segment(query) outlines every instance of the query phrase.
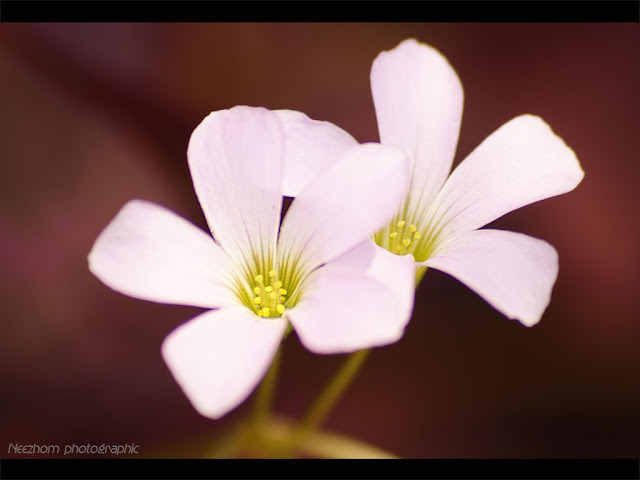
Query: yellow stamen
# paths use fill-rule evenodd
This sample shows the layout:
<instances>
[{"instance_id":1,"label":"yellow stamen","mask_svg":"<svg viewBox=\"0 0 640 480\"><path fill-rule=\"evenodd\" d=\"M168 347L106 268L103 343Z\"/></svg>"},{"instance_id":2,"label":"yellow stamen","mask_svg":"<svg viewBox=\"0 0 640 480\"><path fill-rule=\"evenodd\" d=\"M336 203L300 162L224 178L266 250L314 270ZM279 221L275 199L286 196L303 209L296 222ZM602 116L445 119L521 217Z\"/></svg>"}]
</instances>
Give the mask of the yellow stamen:
<instances>
[{"instance_id":1,"label":"yellow stamen","mask_svg":"<svg viewBox=\"0 0 640 480\"><path fill-rule=\"evenodd\" d=\"M263 318L280 317L285 310L285 304L287 300L287 289L283 288L283 281L278 279L278 270L274 268L263 274L256 274L253 278L254 282L252 287L248 291L250 296L248 300L250 309L259 317Z\"/></svg>"},{"instance_id":2,"label":"yellow stamen","mask_svg":"<svg viewBox=\"0 0 640 480\"><path fill-rule=\"evenodd\" d=\"M404 220L400 220L402 221L397 222L397 226L398 228L402 228L405 224L406 222Z\"/></svg>"},{"instance_id":3,"label":"yellow stamen","mask_svg":"<svg viewBox=\"0 0 640 480\"><path fill-rule=\"evenodd\" d=\"M398 232L394 232L390 234L391 239L392 238L396 238L398 236Z\"/></svg>"},{"instance_id":4,"label":"yellow stamen","mask_svg":"<svg viewBox=\"0 0 640 480\"><path fill-rule=\"evenodd\" d=\"M415 232L417 229L417 227L413 224L409 226L409 231L411 232Z\"/></svg>"},{"instance_id":5,"label":"yellow stamen","mask_svg":"<svg viewBox=\"0 0 640 480\"><path fill-rule=\"evenodd\" d=\"M414 234L414 238L417 240L421 238L421 234L418 232L417 232Z\"/></svg>"},{"instance_id":6,"label":"yellow stamen","mask_svg":"<svg viewBox=\"0 0 640 480\"><path fill-rule=\"evenodd\" d=\"M405 246L409 246L411 242L411 240L409 239L404 239L403 238L402 243Z\"/></svg>"}]
</instances>

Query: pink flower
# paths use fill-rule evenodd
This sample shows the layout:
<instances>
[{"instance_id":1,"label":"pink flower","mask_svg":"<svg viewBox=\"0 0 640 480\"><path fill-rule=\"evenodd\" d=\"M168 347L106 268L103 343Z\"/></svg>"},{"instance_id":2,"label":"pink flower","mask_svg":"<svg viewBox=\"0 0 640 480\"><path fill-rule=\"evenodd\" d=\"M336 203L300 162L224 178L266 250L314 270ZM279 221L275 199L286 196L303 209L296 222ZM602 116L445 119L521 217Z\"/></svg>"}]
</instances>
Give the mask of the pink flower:
<instances>
[{"instance_id":1,"label":"pink flower","mask_svg":"<svg viewBox=\"0 0 640 480\"><path fill-rule=\"evenodd\" d=\"M268 368L290 322L306 348L317 353L342 353L394 342L402 335L413 301L412 262L398 262L390 252L363 266L334 261L388 222L400 204L408 178L407 159L396 149L375 144L358 145L349 135L329 123L312 121L302 113L241 106L212 113L193 131L187 154L194 187L213 237L172 212L148 201L130 200L100 234L89 255L90 271L112 289L136 298L163 303L196 306L210 309L173 330L162 344L162 354L172 374L197 411L210 418L219 418L240 404L254 389ZM287 164L303 162L329 165L320 172L287 172ZM280 226L282 192L295 188L298 194ZM404 285L388 286L381 278L386 274L408 279ZM340 160L331 165L326 156Z\"/></svg>"},{"instance_id":2,"label":"pink flower","mask_svg":"<svg viewBox=\"0 0 640 480\"><path fill-rule=\"evenodd\" d=\"M558 272L558 260L556 250L544 241L514 232L480 228L509 212L531 203L571 191L580 183L584 174L574 153L539 117L528 115L519 116L508 122L491 135L450 173L457 143L462 113L463 95L461 84L454 70L443 56L433 48L412 39L404 41L393 50L380 53L372 64L371 85L382 145L397 147L408 157L410 164L410 179L405 191L404 202L390 223L373 235L373 241L349 253L350 258L365 257L369 259L390 251L402 258L409 256L414 259L418 278L430 267L446 272L469 286L501 313L528 326L536 325L547 307Z\"/></svg>"}]
</instances>

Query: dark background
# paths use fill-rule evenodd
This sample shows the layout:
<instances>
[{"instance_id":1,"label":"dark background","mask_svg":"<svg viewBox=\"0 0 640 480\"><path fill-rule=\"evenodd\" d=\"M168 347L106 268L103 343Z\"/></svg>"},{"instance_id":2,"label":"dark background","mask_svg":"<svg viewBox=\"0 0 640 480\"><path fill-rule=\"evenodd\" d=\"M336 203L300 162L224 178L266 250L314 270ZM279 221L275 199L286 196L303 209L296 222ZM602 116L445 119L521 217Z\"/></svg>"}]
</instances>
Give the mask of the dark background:
<instances>
[{"instance_id":1,"label":"dark background","mask_svg":"<svg viewBox=\"0 0 640 480\"><path fill-rule=\"evenodd\" d=\"M540 114L575 151L587 175L575 192L524 208L493 223L495 227L523 232L549 241L560 253L560 271L550 305L539 326L528 329L503 317L462 284L440 272L429 271L417 291L413 318L401 342L375 351L326 423L326 428L364 440L404 457L640 457L640 359L638 181L640 98L640 41L638 24L407 24L22 24L0 25L0 376L0 456L6 457L9 443L66 444L137 443L141 456L199 457L203 450L191 440L214 438L251 411L250 400L218 422L197 415L171 377L160 356L160 345L167 332L200 312L195 308L161 305L128 298L108 289L88 272L86 257L96 237L127 200L140 197L166 206L204 228L205 222L191 185L185 154L190 132L211 111L242 104L299 110L342 127L360 141L376 141L377 128L369 84L370 65L377 54L412 36L441 50L458 72L466 94L457 162L507 120L524 113ZM277 412L298 418L342 360L341 356L316 356L306 351L292 334L286 342L275 405Z\"/></svg>"}]
</instances>

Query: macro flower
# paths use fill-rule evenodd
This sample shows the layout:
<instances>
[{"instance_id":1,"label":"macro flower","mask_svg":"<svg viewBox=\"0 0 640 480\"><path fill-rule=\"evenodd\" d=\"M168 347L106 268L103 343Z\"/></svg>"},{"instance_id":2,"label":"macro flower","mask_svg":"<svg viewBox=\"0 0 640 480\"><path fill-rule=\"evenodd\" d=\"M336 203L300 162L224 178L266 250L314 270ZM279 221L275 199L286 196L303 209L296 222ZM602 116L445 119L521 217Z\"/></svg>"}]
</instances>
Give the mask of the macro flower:
<instances>
[{"instance_id":1,"label":"macro flower","mask_svg":"<svg viewBox=\"0 0 640 480\"><path fill-rule=\"evenodd\" d=\"M240 404L253 390L267 370L290 323L305 347L316 353L343 353L394 342L402 335L412 305L413 284L404 280L412 274L413 262L398 262L390 253L365 264L343 260L342 255L387 223L402 201L408 178L408 161L397 149L376 144L358 145L353 138L328 122L316 122L298 112L240 106L212 113L192 132L187 153L194 188L212 234L208 234L178 215L149 201L133 200L126 204L98 237L88 257L90 271L110 288L130 296L162 303L196 306L210 309L174 329L163 342L162 355L173 376L197 411L210 418L219 418ZM281 223L283 192L291 190L298 193ZM287 169L288 164L313 164L311 169ZM386 275L401 279L387 287ZM325 159L337 155L338 162Z\"/></svg>"},{"instance_id":2,"label":"macro flower","mask_svg":"<svg viewBox=\"0 0 640 480\"><path fill-rule=\"evenodd\" d=\"M402 41L394 50L381 52L372 64L371 85L381 144L398 148L409 158L410 178L403 203L391 221L373 236L374 253L370 245L362 245L371 259L382 252L392 252L400 258L413 256L418 281L429 267L450 274L471 288L502 314L527 326L537 324L549 303L552 289L558 274L558 256L554 248L542 240L518 233L481 227L522 206L571 191L580 183L584 174L574 153L539 116L523 115L512 119L487 138L451 172L462 116L463 94L461 83L448 61L436 50L413 39Z\"/></svg>"}]
</instances>

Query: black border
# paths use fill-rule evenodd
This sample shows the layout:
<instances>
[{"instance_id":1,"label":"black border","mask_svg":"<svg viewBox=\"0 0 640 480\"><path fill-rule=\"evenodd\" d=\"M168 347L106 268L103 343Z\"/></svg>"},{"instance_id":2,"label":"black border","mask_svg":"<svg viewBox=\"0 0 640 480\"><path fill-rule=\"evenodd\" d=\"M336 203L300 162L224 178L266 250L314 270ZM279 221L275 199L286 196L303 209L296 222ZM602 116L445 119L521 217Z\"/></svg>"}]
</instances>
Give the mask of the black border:
<instances>
[{"instance_id":1,"label":"black border","mask_svg":"<svg viewBox=\"0 0 640 480\"><path fill-rule=\"evenodd\" d=\"M640 2L633 0L413 0L282 0L276 1L260 0L23 0L0 0L0 19L4 22L50 21L55 22L131 21L154 22L247 21L396 21L473 22L477 21L514 22L636 22L640 21Z\"/></svg>"},{"instance_id":2,"label":"black border","mask_svg":"<svg viewBox=\"0 0 640 480\"><path fill-rule=\"evenodd\" d=\"M490 1L470 0L348 0L308 1L290 0L271 1L265 0L125 0L0 0L0 22L48 21L52 22L121 21L168 22L229 21L402 21L473 22L477 21L516 22L640 22L640 1L636 0L494 0ZM300 479L340 478L403 479L431 478L448 479L640 479L640 459L532 459L394 460L381 461L359 460L169 460L129 459L0 459L0 479L202 479L206 478L251 479L255 478Z\"/></svg>"},{"instance_id":3,"label":"black border","mask_svg":"<svg viewBox=\"0 0 640 480\"><path fill-rule=\"evenodd\" d=\"M229 479L332 479L355 478L382 479L552 479L629 479L638 480L640 476L640 459L546 459L542 460L526 459L496 460L487 459L443 460L181 460L119 459L11 459L1 461L1 479L202 479L206 478Z\"/></svg>"}]
</instances>

